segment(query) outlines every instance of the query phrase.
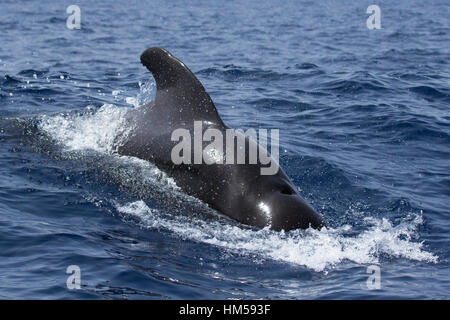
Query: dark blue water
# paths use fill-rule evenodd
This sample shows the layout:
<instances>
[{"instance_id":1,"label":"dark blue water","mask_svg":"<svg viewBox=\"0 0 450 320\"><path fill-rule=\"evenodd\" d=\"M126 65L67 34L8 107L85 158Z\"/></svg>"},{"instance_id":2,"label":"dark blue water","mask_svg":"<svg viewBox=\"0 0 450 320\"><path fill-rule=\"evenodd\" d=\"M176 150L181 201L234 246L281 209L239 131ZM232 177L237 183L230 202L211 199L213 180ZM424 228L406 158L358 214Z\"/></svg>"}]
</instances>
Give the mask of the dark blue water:
<instances>
[{"instance_id":1,"label":"dark blue water","mask_svg":"<svg viewBox=\"0 0 450 320\"><path fill-rule=\"evenodd\" d=\"M298 299L449 298L450 186L450 6L447 0L426 1L375 1L381 8L381 30L368 30L366 10L371 1L202 1L189 6L163 1L117 1L100 4L90 1L77 1L81 9L81 30L71 30L66 27L68 1L2 1L0 7L0 298L86 298L90 299L117 298L180 298L199 299L244 298ZM152 77L139 62L139 54L149 46L163 46L188 65L206 87L226 124L236 128L280 128L281 164L304 196L329 221L329 229L287 232L257 231L219 217L206 219L196 213L212 211L202 203L181 193L168 176L149 163L115 155L111 147L115 134L121 130L122 113L151 99L155 91ZM81 289L68 290L66 268L73 264L81 269ZM381 268L381 289L371 291L367 285L369 265Z\"/></svg>"}]
</instances>

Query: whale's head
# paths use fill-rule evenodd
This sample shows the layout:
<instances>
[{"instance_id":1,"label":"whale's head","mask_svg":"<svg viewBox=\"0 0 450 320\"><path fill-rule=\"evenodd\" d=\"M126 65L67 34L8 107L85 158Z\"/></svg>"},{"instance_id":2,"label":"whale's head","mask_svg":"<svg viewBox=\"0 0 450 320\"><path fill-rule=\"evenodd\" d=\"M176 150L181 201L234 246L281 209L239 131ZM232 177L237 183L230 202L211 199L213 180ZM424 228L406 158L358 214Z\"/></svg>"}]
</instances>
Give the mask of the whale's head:
<instances>
[{"instance_id":1,"label":"whale's head","mask_svg":"<svg viewBox=\"0 0 450 320\"><path fill-rule=\"evenodd\" d=\"M232 185L239 187L231 193L235 198L233 202L228 202L234 204L233 208L229 208L230 213L238 220L244 223L262 228L267 226L276 231L284 230L303 229L312 228L319 229L327 225L320 214L315 211L311 205L297 192L296 188L281 169L274 175L260 175L258 169L247 166L236 167L234 178L232 178ZM226 193L230 194L229 189Z\"/></svg>"},{"instance_id":2,"label":"whale's head","mask_svg":"<svg viewBox=\"0 0 450 320\"><path fill-rule=\"evenodd\" d=\"M217 177L216 181L223 181L217 190L219 195L212 205L218 204L218 210L243 223L261 228L268 227L276 231L284 230L303 229L312 228L319 229L326 225L320 214L315 211L299 193L296 187L278 164L278 148L273 143L277 141L272 141L270 155L267 147L257 143L255 139L229 128L225 130L232 130L236 137L242 144L236 143L229 148L225 148L222 158L234 164L227 165L213 165L208 169L203 166L200 170L207 170L205 180L209 177ZM242 153L241 165L236 157L238 153ZM213 152L218 155L223 149ZM216 188L210 188L209 193ZM224 132L223 136L228 135Z\"/></svg>"}]
</instances>

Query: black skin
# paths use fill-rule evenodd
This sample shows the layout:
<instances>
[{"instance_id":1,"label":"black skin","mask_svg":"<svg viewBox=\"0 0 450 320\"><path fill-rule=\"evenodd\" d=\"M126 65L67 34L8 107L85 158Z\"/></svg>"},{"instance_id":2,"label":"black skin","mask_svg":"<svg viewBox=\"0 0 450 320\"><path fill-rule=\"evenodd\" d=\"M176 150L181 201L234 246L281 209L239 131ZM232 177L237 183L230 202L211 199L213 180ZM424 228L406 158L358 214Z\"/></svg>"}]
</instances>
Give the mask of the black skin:
<instances>
[{"instance_id":1,"label":"black skin","mask_svg":"<svg viewBox=\"0 0 450 320\"><path fill-rule=\"evenodd\" d=\"M141 56L141 62L152 74L156 82L157 90L155 99L144 107L127 112L127 120L132 132L118 147L119 154L137 157L151 162L170 175L183 191L202 200L218 211L242 223L260 228L268 226L272 229L289 231L293 229L320 228L326 225L321 217L297 192L293 184L280 167L276 175L261 175L262 164L248 164L248 145L253 142L246 138L247 164L187 164L175 165L171 159L171 150L179 141L171 141L172 132L178 128L188 129L193 137L194 121L203 121L203 130L214 128L222 131L224 138L227 127L222 121L210 97L198 79L184 64L163 48L153 47L144 51ZM209 143L204 143L204 147Z\"/></svg>"}]
</instances>

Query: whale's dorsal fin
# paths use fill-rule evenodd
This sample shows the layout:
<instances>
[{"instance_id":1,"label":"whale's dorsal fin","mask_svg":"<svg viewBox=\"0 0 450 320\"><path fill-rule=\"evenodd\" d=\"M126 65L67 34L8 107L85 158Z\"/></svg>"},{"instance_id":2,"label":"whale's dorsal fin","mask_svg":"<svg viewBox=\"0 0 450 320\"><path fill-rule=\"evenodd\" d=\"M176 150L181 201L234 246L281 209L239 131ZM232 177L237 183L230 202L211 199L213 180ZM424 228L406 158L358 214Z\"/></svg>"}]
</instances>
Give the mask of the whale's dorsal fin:
<instances>
[{"instance_id":1,"label":"whale's dorsal fin","mask_svg":"<svg viewBox=\"0 0 450 320\"><path fill-rule=\"evenodd\" d=\"M163 112L171 115L171 120L187 121L208 120L218 124L224 125L218 113L212 100L201 83L197 78L185 65L166 50L158 47L153 47L144 51L141 56L141 62L152 74L156 83L157 90L154 102L157 108L174 109Z\"/></svg>"}]
</instances>

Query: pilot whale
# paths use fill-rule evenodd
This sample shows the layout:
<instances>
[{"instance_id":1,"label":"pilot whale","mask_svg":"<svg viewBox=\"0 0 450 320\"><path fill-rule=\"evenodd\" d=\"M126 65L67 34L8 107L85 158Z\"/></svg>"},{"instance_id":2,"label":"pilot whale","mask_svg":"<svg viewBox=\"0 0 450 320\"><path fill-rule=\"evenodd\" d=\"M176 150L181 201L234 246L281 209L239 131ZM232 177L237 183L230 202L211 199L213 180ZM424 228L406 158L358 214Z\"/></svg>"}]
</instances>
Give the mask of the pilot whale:
<instances>
[{"instance_id":1,"label":"pilot whale","mask_svg":"<svg viewBox=\"0 0 450 320\"><path fill-rule=\"evenodd\" d=\"M324 220L298 193L293 184L280 167L273 174L261 175L261 170L265 165L259 160L251 162L250 150L262 149L253 139L245 136L244 163L227 161L207 163L190 161L190 157L195 158L195 148L191 150L192 154L183 154L185 161L179 162L173 161L173 150L179 143L173 134L177 129L183 132L194 132L196 123L202 123L202 130L213 129L226 135L226 130L233 130L225 125L219 115L211 98L201 83L185 64L163 48L153 47L144 51L140 58L142 63L152 74L156 83L156 94L154 100L139 108L131 110L125 115L125 122L130 131L117 146L117 152L122 155L131 156L150 161L174 179L176 183L184 192L201 200L217 211L244 224L260 228L268 227L277 231L283 230L288 231L293 229L320 228L325 225ZM213 150L220 159L234 158L241 149L236 146L230 148L219 148Z\"/></svg>"}]
</instances>

